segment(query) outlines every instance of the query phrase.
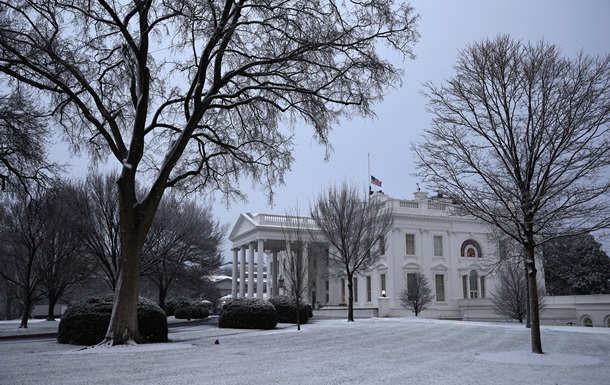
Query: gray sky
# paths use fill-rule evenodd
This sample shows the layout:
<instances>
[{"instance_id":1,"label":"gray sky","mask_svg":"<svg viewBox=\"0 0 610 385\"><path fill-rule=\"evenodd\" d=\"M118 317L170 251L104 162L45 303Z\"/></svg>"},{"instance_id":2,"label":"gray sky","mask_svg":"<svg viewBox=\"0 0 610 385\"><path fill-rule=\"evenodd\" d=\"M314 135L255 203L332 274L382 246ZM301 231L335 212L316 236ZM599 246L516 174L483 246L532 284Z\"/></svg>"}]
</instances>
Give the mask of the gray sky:
<instances>
[{"instance_id":1,"label":"gray sky","mask_svg":"<svg viewBox=\"0 0 610 385\"><path fill-rule=\"evenodd\" d=\"M306 214L310 202L325 187L345 180L368 187L368 153L370 157L371 174L383 182L382 190L391 197L412 199L418 179L413 176L413 156L410 150L411 143L418 141L423 129L430 123L430 116L425 110L425 99L420 93L423 82L429 81L438 84L453 74L452 69L460 49L473 42L507 32L514 38L535 42L544 39L559 46L565 56L574 56L581 50L588 54L604 55L610 52L610 0L510 0L412 0L411 4L422 17L419 23L420 41L414 48L417 58L413 61L398 62L405 72L402 86L389 92L384 101L376 107L377 118L372 120L355 119L343 122L330 137L334 150L328 162L324 162L324 149L311 140L312 128L302 125L296 128L296 147L293 154L295 161L292 170L286 175L286 185L275 188L275 207L269 207L262 191L252 189L249 181L243 181L242 187L249 197L249 203L233 203L228 210L218 200L215 204L215 215L223 222L230 223L231 229L241 212L275 213L282 214L298 205L301 213ZM230 260L230 242L225 243L225 259Z\"/></svg>"},{"instance_id":2,"label":"gray sky","mask_svg":"<svg viewBox=\"0 0 610 385\"><path fill-rule=\"evenodd\" d=\"M604 55L610 52L610 0L581 0L577 1L539 0L500 1L466 0L412 0L411 4L421 16L419 27L421 39L414 49L417 56L416 60L399 63L405 72L402 87L389 92L382 104L376 107L377 118L373 120L353 119L336 128L330 139L334 149L328 162L324 162L324 150L311 140L311 128L304 126L297 128L297 146L293 154L296 162L286 178L286 185L275 188L275 206L270 209L261 191L248 191L249 203L232 205L228 210L219 205L215 209L216 215L233 226L241 212L273 213L282 214L298 205L301 213L306 214L310 203L324 187L344 180L368 186L368 156L370 152L371 174L383 182L382 190L391 197L412 199L419 179L411 175L414 170L413 155L410 150L411 143L418 141L423 129L429 124L431 116L425 111L426 99L420 94L423 82L430 81L438 84L454 74L452 68L460 50L470 43L506 32L515 38L535 42L544 39L559 46L565 56L574 56L581 50L588 54ZM226 243L225 258L230 258L230 244ZM247 189L251 186L246 182L241 186Z\"/></svg>"}]
</instances>

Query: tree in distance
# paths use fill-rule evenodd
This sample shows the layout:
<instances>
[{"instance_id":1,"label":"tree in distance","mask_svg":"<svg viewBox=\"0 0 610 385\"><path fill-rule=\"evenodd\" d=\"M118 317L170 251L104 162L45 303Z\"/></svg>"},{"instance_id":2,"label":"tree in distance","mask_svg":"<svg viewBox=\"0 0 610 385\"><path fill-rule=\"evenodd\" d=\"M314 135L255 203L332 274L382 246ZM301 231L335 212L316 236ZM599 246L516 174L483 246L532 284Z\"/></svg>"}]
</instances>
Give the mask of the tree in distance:
<instances>
[{"instance_id":1,"label":"tree in distance","mask_svg":"<svg viewBox=\"0 0 610 385\"><path fill-rule=\"evenodd\" d=\"M517 261L513 259L509 259L504 261L499 271L497 284L495 292L491 296L492 307L495 313L517 320L522 324L527 314L527 304L528 300L527 281L523 267L519 267ZM544 307L544 289L539 282L538 291L538 296L539 310L542 311Z\"/></svg>"},{"instance_id":2,"label":"tree in distance","mask_svg":"<svg viewBox=\"0 0 610 385\"><path fill-rule=\"evenodd\" d=\"M90 276L89 262L83 252L80 234L82 226L78 216L71 206L75 196L75 188L67 183L57 182L48 190L37 190L34 197L21 192L20 196L8 195L0 199L0 261L2 266L0 273L6 283L18 288L19 298L23 305L23 309L20 328L27 328L33 306L37 300L46 297L49 301L49 318L53 318L53 310L58 299L76 285Z\"/></svg>"},{"instance_id":3,"label":"tree in distance","mask_svg":"<svg viewBox=\"0 0 610 385\"><path fill-rule=\"evenodd\" d=\"M294 300L296 304L296 316L297 330L301 330L301 309L304 305L303 300L307 296L308 286L308 274L310 262L314 257L310 257L309 250L306 250L309 244L309 229L306 225L308 219L299 216L298 206L291 212L287 212L286 216L288 219L286 225L282 226L282 231L285 244L285 253L281 261L281 268L288 296Z\"/></svg>"},{"instance_id":4,"label":"tree in distance","mask_svg":"<svg viewBox=\"0 0 610 385\"><path fill-rule=\"evenodd\" d=\"M544 263L545 281L546 288L549 295L576 295L599 294L610 294L610 259L605 251L601 249L601 244L595 240L591 234L584 234L576 236L556 238L542 246Z\"/></svg>"},{"instance_id":5,"label":"tree in distance","mask_svg":"<svg viewBox=\"0 0 610 385\"><path fill-rule=\"evenodd\" d=\"M353 322L353 302L354 298L353 279L355 275L375 265L381 257L386 235L390 230L393 224L393 214L390 208L386 206L384 202L374 198L362 200L357 187L344 182L340 187L330 187L316 198L310 208L310 215L317 226L317 230L329 244L328 250L318 250L317 255L327 255L329 268L334 276L346 278L348 289L348 321ZM313 245L322 245L317 242Z\"/></svg>"},{"instance_id":6,"label":"tree in distance","mask_svg":"<svg viewBox=\"0 0 610 385\"><path fill-rule=\"evenodd\" d=\"M405 284L405 288L401 292L400 297L401 303L404 308L413 312L417 317L423 310L427 309L433 300L433 295L426 276L421 270L419 270L413 273L407 273L407 281Z\"/></svg>"},{"instance_id":7,"label":"tree in distance","mask_svg":"<svg viewBox=\"0 0 610 385\"><path fill-rule=\"evenodd\" d=\"M49 2L45 0L0 0L0 73L39 93L42 112L51 115L75 149L88 151L94 161L111 157L120 168L117 182L121 265L116 285L114 307L104 343L112 345L144 341L138 330L136 311L142 248L166 188L178 188L185 192L222 192L224 203L246 198L238 183L244 176L262 188L272 200L274 185L281 184L291 165L296 123L301 121L313 127L313 137L330 152L329 132L343 118L374 115L373 107L390 87L400 83L402 71L377 53L382 43L403 57L413 58L412 45L418 39L417 16L408 4L395 5L392 0L344 3L331 1L322 4L316 1L261 2L225 0L205 2L152 0L129 2Z\"/></svg>"},{"instance_id":8,"label":"tree in distance","mask_svg":"<svg viewBox=\"0 0 610 385\"><path fill-rule=\"evenodd\" d=\"M418 173L432 188L456 199L463 212L491 225L522 246L526 254L529 282L531 314L531 348L533 353L543 353L540 331L536 271L536 258L540 246L556 237L585 233L610 226L610 179L606 178L610 163L610 56L592 57L581 53L574 59L562 57L558 47L547 42L527 43L502 35L474 43L462 50L454 67L456 74L440 86L425 84L429 110L433 115L431 127L425 130L423 141L412 146L416 154Z\"/></svg>"}]
</instances>

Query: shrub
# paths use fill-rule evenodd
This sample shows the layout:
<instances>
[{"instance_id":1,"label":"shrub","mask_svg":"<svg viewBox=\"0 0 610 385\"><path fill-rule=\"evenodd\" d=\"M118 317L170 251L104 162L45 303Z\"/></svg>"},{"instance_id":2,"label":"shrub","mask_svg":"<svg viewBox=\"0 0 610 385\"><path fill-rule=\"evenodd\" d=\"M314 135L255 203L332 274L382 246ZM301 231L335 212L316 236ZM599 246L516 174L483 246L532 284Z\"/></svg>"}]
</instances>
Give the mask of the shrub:
<instances>
[{"instance_id":1,"label":"shrub","mask_svg":"<svg viewBox=\"0 0 610 385\"><path fill-rule=\"evenodd\" d=\"M297 323L296 311L296 299L288 296L278 296L270 299L269 302L274 305L277 313L277 322L282 323ZM303 324L308 323L309 313L306 302L300 301L300 323Z\"/></svg>"},{"instance_id":2,"label":"shrub","mask_svg":"<svg viewBox=\"0 0 610 385\"><path fill-rule=\"evenodd\" d=\"M195 319L201 319L209 317L209 310L202 306L186 306L184 307L180 307L175 310L174 315L176 319L188 319L186 320Z\"/></svg>"},{"instance_id":3,"label":"shrub","mask_svg":"<svg viewBox=\"0 0 610 385\"><path fill-rule=\"evenodd\" d=\"M270 302L255 298L236 298L223 306L219 318L219 327L224 328L253 329L262 329L267 330L276 328L277 322L277 316L275 307Z\"/></svg>"},{"instance_id":4,"label":"shrub","mask_svg":"<svg viewBox=\"0 0 610 385\"><path fill-rule=\"evenodd\" d=\"M171 299L165 302L165 304L164 309L167 316L171 316L175 315L175 310L179 308L191 306L195 305L195 302L183 297L179 298L173 299Z\"/></svg>"},{"instance_id":5,"label":"shrub","mask_svg":"<svg viewBox=\"0 0 610 385\"><path fill-rule=\"evenodd\" d=\"M71 303L62 317L58 329L58 342L79 345L93 345L103 341L109 326L113 302L113 294L89 298ZM168 336L167 317L161 308L150 300L140 297L138 301L138 327L141 335L146 342L167 342Z\"/></svg>"}]
</instances>

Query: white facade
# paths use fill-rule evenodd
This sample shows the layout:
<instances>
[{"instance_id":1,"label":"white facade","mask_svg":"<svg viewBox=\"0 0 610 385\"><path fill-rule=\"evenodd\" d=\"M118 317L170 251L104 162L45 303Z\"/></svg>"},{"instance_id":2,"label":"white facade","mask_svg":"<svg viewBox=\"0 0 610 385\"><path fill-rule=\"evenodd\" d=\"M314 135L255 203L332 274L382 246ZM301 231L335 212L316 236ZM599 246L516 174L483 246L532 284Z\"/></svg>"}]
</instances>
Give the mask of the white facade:
<instances>
[{"instance_id":1,"label":"white facade","mask_svg":"<svg viewBox=\"0 0 610 385\"><path fill-rule=\"evenodd\" d=\"M490 299L495 287L495 278L490 269L497 260L498 246L488 237L490 227L474 219L459 215L449 200L438 197L429 197L425 192L416 192L413 200L394 199L381 193L374 194L371 199L379 199L392 208L394 215L394 227L387 236L384 254L375 266L355 276L354 317L399 316L412 314L401 306L400 293L404 290L408 275L421 269L426 276L435 299L430 307L422 313L422 317L496 321L506 320L493 312ZM240 215L229 237L233 244L232 298L241 297L267 298L283 293L280 265L285 247L284 229L297 225L315 236L316 227L311 219L278 215L245 213ZM541 313L541 323L548 324L610 327L610 295L583 296L546 297L546 307ZM323 258L311 258L308 273L308 300L317 310L317 315L346 316L347 284L342 278L329 279ZM262 277L265 266L267 270L267 285L256 285L256 279L248 281L247 276ZM324 243L324 239L318 237L309 242ZM320 248L309 248L309 254Z\"/></svg>"},{"instance_id":2,"label":"white facade","mask_svg":"<svg viewBox=\"0 0 610 385\"><path fill-rule=\"evenodd\" d=\"M381 315L398 315L407 312L401 307L400 294L405 288L409 274L421 270L426 276L435 300L424 315L437 318L462 318L461 301L469 298L469 302L487 298L494 285L494 280L488 268L496 261L497 247L489 242L487 226L474 219L457 214L449 200L437 197L429 198L426 192L416 192L414 200L405 200L393 199L382 194L376 194L373 198L383 200L392 207L394 218L393 230L388 234L385 253L375 267L359 275L357 279L358 295L355 299L355 307L378 307ZM334 283L339 286L334 290L341 290L340 283ZM385 289L385 301L381 291ZM378 302L388 301L387 305Z\"/></svg>"},{"instance_id":3,"label":"white facade","mask_svg":"<svg viewBox=\"0 0 610 385\"><path fill-rule=\"evenodd\" d=\"M380 193L375 193L371 199L379 199L392 208L394 215L394 227L387 237L384 254L374 267L357 275L355 285L354 305L356 309L379 309L380 315L391 315L404 312L400 302L400 293L404 289L408 275L419 270L424 272L435 297L433 304L424 314L431 317L448 318L462 318L460 301L467 298L470 302L486 298L493 289L494 281L489 273L489 267L496 257L497 247L489 242L487 235L487 227L474 219L458 215L449 200L437 197L429 198L425 192L417 192L413 200L394 199ZM282 230L297 218L275 215L242 213L229 237L233 244L233 297L255 297L252 287L244 285L245 280L241 279L254 265L254 255L259 268L265 263L270 274L269 288L271 295L279 294L281 275L276 269L282 256L284 234ZM321 306L330 310L347 302L347 286L344 279L329 279L319 259L312 259L309 268L309 301L316 307ZM312 229L316 226L307 218L299 218L301 226ZM325 242L320 238L316 242ZM385 289L385 298L381 291Z\"/></svg>"}]
</instances>

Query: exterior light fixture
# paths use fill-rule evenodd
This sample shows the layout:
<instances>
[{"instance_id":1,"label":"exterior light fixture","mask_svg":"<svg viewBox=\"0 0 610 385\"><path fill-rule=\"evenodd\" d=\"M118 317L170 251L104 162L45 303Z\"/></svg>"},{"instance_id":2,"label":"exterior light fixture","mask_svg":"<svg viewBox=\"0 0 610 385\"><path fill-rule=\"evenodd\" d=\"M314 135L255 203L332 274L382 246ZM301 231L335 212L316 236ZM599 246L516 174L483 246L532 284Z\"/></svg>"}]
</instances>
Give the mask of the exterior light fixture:
<instances>
[{"instance_id":1,"label":"exterior light fixture","mask_svg":"<svg viewBox=\"0 0 610 385\"><path fill-rule=\"evenodd\" d=\"M386 297L386 290L385 289L381 291L382 297Z\"/></svg>"}]
</instances>

